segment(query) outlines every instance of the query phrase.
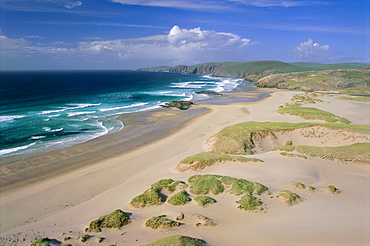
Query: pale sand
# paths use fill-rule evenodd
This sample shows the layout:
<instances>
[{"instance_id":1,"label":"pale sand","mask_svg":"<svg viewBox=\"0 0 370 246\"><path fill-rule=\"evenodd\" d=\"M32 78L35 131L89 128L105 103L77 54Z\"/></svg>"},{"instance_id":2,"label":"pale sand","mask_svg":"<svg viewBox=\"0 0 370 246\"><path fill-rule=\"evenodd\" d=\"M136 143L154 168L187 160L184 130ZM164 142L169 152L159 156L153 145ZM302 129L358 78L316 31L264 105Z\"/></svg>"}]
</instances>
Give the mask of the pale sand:
<instances>
[{"instance_id":1,"label":"pale sand","mask_svg":"<svg viewBox=\"0 0 370 246\"><path fill-rule=\"evenodd\" d=\"M313 158L304 159L285 157L276 152L260 153L253 156L262 159L264 163L232 163L218 164L197 173L192 171L180 173L175 170L177 163L185 157L204 151L203 144L208 138L226 126L247 121L296 122L307 122L297 117L285 115L278 115L276 111L279 105L285 105L296 92L274 91L272 96L261 101L249 103L234 103L230 105L206 105L210 110L206 113L192 120L175 132L151 144L144 145L133 150L82 168L4 195L0 198L1 229L4 240L21 240L13 244L6 241L0 241L6 245L27 245L36 238L44 236L74 245L106 245L114 243L118 245L138 245L150 242L163 237L179 234L205 239L210 245L368 245L370 241L370 167L361 165L343 165L339 163ZM198 207L194 201L184 206L176 207L166 204L160 206L141 209L136 209L128 205L131 199L145 190L153 183L162 178L169 178L186 181L189 176L200 173L226 175L258 182L268 186L273 194L285 189L293 190L305 200L301 203L290 207L283 206L280 200L263 194L262 198L268 209L266 213L252 213L238 210L235 201L239 198L225 193L213 196L219 202L204 208ZM120 230L108 230L101 233L90 233L93 237L85 244L75 240L77 236L85 234L83 230L93 220L104 214L109 213L118 208L132 214L132 223ZM338 100L324 96L324 103L310 104L309 107L317 107L348 119L355 124L370 124L368 104ZM181 212L185 214L185 225L178 229L166 231L144 228L144 221L152 216L165 214L172 220ZM213 219L218 225L214 227L195 227L196 220L194 214L200 214ZM312 193L294 190L291 184L298 181L318 188ZM343 192L338 195L327 194L322 188L333 184ZM96 243L99 235L107 238L103 244ZM72 236L71 241L63 241L64 236Z\"/></svg>"}]
</instances>

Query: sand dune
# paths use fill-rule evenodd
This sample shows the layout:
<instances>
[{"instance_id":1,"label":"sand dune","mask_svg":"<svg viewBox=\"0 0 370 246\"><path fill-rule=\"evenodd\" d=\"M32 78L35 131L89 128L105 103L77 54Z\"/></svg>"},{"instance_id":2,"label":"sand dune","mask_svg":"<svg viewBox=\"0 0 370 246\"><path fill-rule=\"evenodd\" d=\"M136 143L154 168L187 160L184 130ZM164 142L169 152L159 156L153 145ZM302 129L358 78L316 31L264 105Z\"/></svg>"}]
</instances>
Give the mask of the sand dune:
<instances>
[{"instance_id":1,"label":"sand dune","mask_svg":"<svg viewBox=\"0 0 370 246\"><path fill-rule=\"evenodd\" d=\"M338 162L309 157L306 159L282 156L277 152L267 152L261 151L253 156L264 161L256 163L242 163L238 162L217 164L197 172L193 171L181 172L176 171L176 165L186 157L204 151L205 141L226 126L248 121L293 122L308 122L295 116L276 114L279 105L284 105L297 92L272 90L272 96L257 102L238 102L227 105L207 104L194 106L194 108L208 107L208 112L196 117L177 130L153 143L142 146L99 162L1 196L0 202L1 220L1 243L5 245L28 245L36 238L46 236L72 245L86 245L76 238L84 234L89 222L116 209L121 209L131 215L132 223L119 230L112 229L97 233L88 233L93 236L87 241L88 245L100 245L96 239L101 236L105 237L104 245L139 245L172 235L180 234L205 240L210 245L368 245L370 241L369 201L370 167L365 165L343 165ZM183 207L167 204L139 209L130 206L131 199L149 188L151 184L161 179L170 178L186 182L194 174L215 174L234 177L260 183L268 187L271 194L262 194L261 199L265 209L261 212L250 212L239 210L235 202L240 198L227 192L212 196L218 202L201 208L193 200ZM278 138L282 143L289 139L296 143L316 144L320 146L329 145L342 145L370 139L362 134L349 138L346 132L334 132L320 127L314 130L321 133L320 141L302 137L305 133L298 130L287 133L280 133ZM369 124L368 107L363 107L363 103L337 100L323 95L324 102L309 106L326 110L343 109L335 113L357 124ZM184 224L179 228L167 230L153 230L144 226L145 221L152 216L165 215L170 219L175 219L181 212L185 215ZM287 206L276 195L283 190L292 190L304 200L297 205ZM195 226L198 221L197 214L211 218L218 226ZM296 189L292 186L296 181L317 188L312 192ZM342 192L338 195L330 194L324 190L329 185L335 185ZM272 143L260 142L264 149L268 149ZM165 113L165 117L174 118L173 114ZM71 240L65 242L65 236L70 236ZM353 108L360 111L353 113ZM193 199L195 195L189 195Z\"/></svg>"}]
</instances>

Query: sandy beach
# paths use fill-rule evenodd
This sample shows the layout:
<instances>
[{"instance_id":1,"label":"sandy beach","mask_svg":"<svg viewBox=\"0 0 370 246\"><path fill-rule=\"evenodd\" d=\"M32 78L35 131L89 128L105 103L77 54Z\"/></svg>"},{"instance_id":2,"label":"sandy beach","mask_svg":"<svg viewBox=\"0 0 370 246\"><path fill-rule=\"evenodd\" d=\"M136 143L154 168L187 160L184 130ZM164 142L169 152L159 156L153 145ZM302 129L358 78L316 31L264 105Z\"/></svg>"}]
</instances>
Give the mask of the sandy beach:
<instances>
[{"instance_id":1,"label":"sandy beach","mask_svg":"<svg viewBox=\"0 0 370 246\"><path fill-rule=\"evenodd\" d=\"M277 151L269 152L261 151L251 157L260 158L263 162L229 162L216 164L199 171L178 172L176 165L186 157L208 150L207 140L225 127L244 122L287 122L296 123L307 122L322 123L322 120L306 120L292 115L281 115L276 112L280 105L292 103L291 97L302 92L271 89L257 89L261 92L271 93L270 97L251 102L242 99L254 97L253 93L241 92L226 95L217 99L198 103L188 110L167 109L122 116L125 127L123 131L103 136L79 145L19 161L19 167L23 167L24 182L15 182L10 170L3 167L1 177L6 177L0 198L1 235L0 245L28 245L37 238L46 237L56 240L57 245L69 243L73 245L140 245L173 235L184 235L204 240L211 245L368 245L370 241L370 167L366 165L341 163L316 157L301 158L281 156ZM184 206L174 206L166 204L138 209L130 205L131 199L142 193L158 180L171 178L175 180L186 181L194 174L215 174L243 179L261 183L268 187L272 195L262 195L261 199L266 208L264 212L251 212L239 210L235 202L239 198L228 193L212 195L218 202L201 208L193 200ZM305 105L327 111L350 120L354 124L365 125L370 123L369 103L340 100L328 95L320 95L321 102ZM89 240L84 243L77 239L92 221L119 208L129 214L132 222L121 229L106 229L99 233L92 232ZM144 226L145 221L153 216L165 215L170 219L175 219L181 212L186 216L180 228L154 230ZM286 206L274 196L280 191L289 189L295 192L303 199L301 203L291 206ZM211 218L217 226L197 227L197 214ZM316 191L296 190L291 185L297 181L315 187ZM342 192L337 195L329 194L323 189L329 185L335 185ZM34 167L50 166L52 162L53 167L35 175ZM370 135L363 132L362 140L370 143ZM105 237L103 243L98 242L98 237ZM353 138L349 143L362 142ZM64 241L67 236L72 239Z\"/></svg>"}]
</instances>

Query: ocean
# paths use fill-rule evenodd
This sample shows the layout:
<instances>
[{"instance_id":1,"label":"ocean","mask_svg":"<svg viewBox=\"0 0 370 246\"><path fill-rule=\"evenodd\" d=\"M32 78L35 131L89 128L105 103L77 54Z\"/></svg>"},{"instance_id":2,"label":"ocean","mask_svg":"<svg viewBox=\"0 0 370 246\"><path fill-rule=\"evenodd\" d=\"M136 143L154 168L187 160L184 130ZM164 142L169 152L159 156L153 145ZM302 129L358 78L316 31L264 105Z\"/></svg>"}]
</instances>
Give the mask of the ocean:
<instances>
[{"instance_id":1,"label":"ocean","mask_svg":"<svg viewBox=\"0 0 370 246\"><path fill-rule=\"evenodd\" d=\"M45 152L70 146L122 129L125 125L115 118L122 114L143 111L160 108L163 103L176 100L187 100L196 101L208 98L210 96L194 92L203 90L219 92L225 92L235 90L239 84L248 83L240 79L218 78L205 75L191 75L175 73L136 71L8 71L0 73L0 158L41 151Z\"/></svg>"}]
</instances>

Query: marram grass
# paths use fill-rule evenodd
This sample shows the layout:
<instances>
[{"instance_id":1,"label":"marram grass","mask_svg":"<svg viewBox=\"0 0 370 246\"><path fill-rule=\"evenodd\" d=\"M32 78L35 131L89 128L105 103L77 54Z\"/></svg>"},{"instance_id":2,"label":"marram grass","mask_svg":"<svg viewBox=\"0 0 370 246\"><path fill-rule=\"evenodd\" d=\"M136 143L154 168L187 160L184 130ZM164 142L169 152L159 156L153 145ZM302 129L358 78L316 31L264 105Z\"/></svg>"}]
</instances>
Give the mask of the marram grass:
<instances>
[{"instance_id":1,"label":"marram grass","mask_svg":"<svg viewBox=\"0 0 370 246\"><path fill-rule=\"evenodd\" d=\"M316 108L306 107L300 107L299 105L295 104L291 104L284 107L280 107L277 112L280 114L288 114L293 115L309 120L323 120L329 122L338 122L346 124L352 123L348 120L342 117L337 116L329 112L321 110Z\"/></svg>"},{"instance_id":2,"label":"marram grass","mask_svg":"<svg viewBox=\"0 0 370 246\"><path fill-rule=\"evenodd\" d=\"M155 241L151 243L145 244L142 246L206 246L206 243L203 241L199 239L186 236L179 235L175 235L173 236L172 236L160 239Z\"/></svg>"},{"instance_id":3,"label":"marram grass","mask_svg":"<svg viewBox=\"0 0 370 246\"><path fill-rule=\"evenodd\" d=\"M170 204L174 206L181 206L192 200L188 197L187 191L183 190L170 197L167 201Z\"/></svg>"},{"instance_id":4,"label":"marram grass","mask_svg":"<svg viewBox=\"0 0 370 246\"><path fill-rule=\"evenodd\" d=\"M158 216L148 219L145 224L147 228L148 227L149 227L153 229L159 229L159 228L163 229L167 229L175 227L179 227L181 224L182 223L178 222L165 218L161 216Z\"/></svg>"},{"instance_id":5,"label":"marram grass","mask_svg":"<svg viewBox=\"0 0 370 246\"><path fill-rule=\"evenodd\" d=\"M253 154L252 150L255 146L253 139L257 136L261 138L270 134L270 136L274 132L286 131L298 129L303 127L316 126L320 126L336 130L347 129L349 130L370 133L370 125L355 125L335 123L330 122L326 123L298 123L276 122L246 122L227 127L223 129L206 141L212 143L212 147L215 152L238 155Z\"/></svg>"},{"instance_id":6,"label":"marram grass","mask_svg":"<svg viewBox=\"0 0 370 246\"><path fill-rule=\"evenodd\" d=\"M101 216L96 220L92 221L86 231L90 232L92 231L97 232L101 232L103 228L115 228L119 229L124 226L130 223L131 221L129 217L126 213L121 210L116 210L111 213L106 215Z\"/></svg>"},{"instance_id":7,"label":"marram grass","mask_svg":"<svg viewBox=\"0 0 370 246\"><path fill-rule=\"evenodd\" d=\"M285 190L278 193L278 197L281 197L286 205L290 206L298 203L302 201L302 200L297 194L292 192L288 190Z\"/></svg>"},{"instance_id":8,"label":"marram grass","mask_svg":"<svg viewBox=\"0 0 370 246\"><path fill-rule=\"evenodd\" d=\"M211 197L207 196L198 196L193 199L198 203L198 205L203 207L207 205L207 204L211 204L216 203L216 200Z\"/></svg>"},{"instance_id":9,"label":"marram grass","mask_svg":"<svg viewBox=\"0 0 370 246\"><path fill-rule=\"evenodd\" d=\"M216 163L227 162L263 162L262 160L255 158L248 158L240 156L232 156L225 154L218 153L213 151L208 151L210 152L204 152L193 155L182 160L180 162L178 166L178 169L183 170L191 169L196 171L201 170Z\"/></svg>"},{"instance_id":10,"label":"marram grass","mask_svg":"<svg viewBox=\"0 0 370 246\"><path fill-rule=\"evenodd\" d=\"M339 161L345 163L351 163L370 164L370 143L355 143L355 144L343 146L333 147L327 147L301 146L282 146L273 150L294 151L298 152L301 154L307 155L313 157L318 157L323 159Z\"/></svg>"}]
</instances>

